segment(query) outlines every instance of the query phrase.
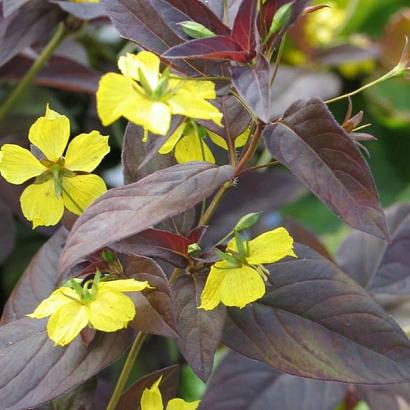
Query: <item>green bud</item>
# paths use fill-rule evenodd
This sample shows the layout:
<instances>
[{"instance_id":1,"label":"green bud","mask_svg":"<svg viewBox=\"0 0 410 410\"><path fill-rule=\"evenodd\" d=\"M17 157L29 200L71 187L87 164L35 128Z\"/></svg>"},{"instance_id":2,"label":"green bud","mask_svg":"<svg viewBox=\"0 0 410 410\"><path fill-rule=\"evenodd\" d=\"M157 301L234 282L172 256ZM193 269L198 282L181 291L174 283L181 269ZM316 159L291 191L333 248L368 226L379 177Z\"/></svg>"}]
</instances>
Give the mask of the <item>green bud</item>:
<instances>
[{"instance_id":1,"label":"green bud","mask_svg":"<svg viewBox=\"0 0 410 410\"><path fill-rule=\"evenodd\" d=\"M258 213L250 213L240 218L235 227L234 230L240 232L250 228L258 222L260 216L260 212L256 212Z\"/></svg>"},{"instance_id":2,"label":"green bud","mask_svg":"<svg viewBox=\"0 0 410 410\"><path fill-rule=\"evenodd\" d=\"M248 255L248 249L246 245L246 243L239 232L236 230L235 229L234 233L236 245L240 256L241 260L245 260L245 259Z\"/></svg>"},{"instance_id":3,"label":"green bud","mask_svg":"<svg viewBox=\"0 0 410 410\"><path fill-rule=\"evenodd\" d=\"M223 252L217 249L215 249L215 253L217 254L219 258L226 262L233 268L242 266L242 262L237 258L233 255L226 253Z\"/></svg>"},{"instance_id":4,"label":"green bud","mask_svg":"<svg viewBox=\"0 0 410 410\"><path fill-rule=\"evenodd\" d=\"M201 252L201 248L198 243L195 243L188 245L188 255L192 256L196 256Z\"/></svg>"},{"instance_id":5,"label":"green bud","mask_svg":"<svg viewBox=\"0 0 410 410\"><path fill-rule=\"evenodd\" d=\"M281 29L289 20L291 16L293 3L292 2L283 5L278 9L273 18L268 34L268 38L269 38L275 33Z\"/></svg>"},{"instance_id":6,"label":"green bud","mask_svg":"<svg viewBox=\"0 0 410 410\"><path fill-rule=\"evenodd\" d=\"M101 256L104 262L109 263L107 264L113 263L116 259L114 253L109 250L103 250L101 254Z\"/></svg>"},{"instance_id":7,"label":"green bud","mask_svg":"<svg viewBox=\"0 0 410 410\"><path fill-rule=\"evenodd\" d=\"M139 81L145 91L148 95L152 95L153 91L150 85L143 72L139 67L138 69L138 75Z\"/></svg>"},{"instance_id":8,"label":"green bud","mask_svg":"<svg viewBox=\"0 0 410 410\"><path fill-rule=\"evenodd\" d=\"M199 23L192 21L186 21L179 23L179 24L184 32L186 34L192 38L195 39L214 37L216 33L214 33L206 27Z\"/></svg>"}]
</instances>

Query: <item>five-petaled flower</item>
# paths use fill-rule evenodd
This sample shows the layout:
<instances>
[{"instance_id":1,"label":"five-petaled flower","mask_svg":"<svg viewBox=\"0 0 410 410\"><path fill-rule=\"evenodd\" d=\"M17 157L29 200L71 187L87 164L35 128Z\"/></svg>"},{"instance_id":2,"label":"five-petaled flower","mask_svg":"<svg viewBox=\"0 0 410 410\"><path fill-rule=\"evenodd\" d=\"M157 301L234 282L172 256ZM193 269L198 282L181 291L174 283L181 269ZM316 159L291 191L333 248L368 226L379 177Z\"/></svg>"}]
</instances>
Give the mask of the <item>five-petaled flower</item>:
<instances>
[{"instance_id":1,"label":"five-petaled flower","mask_svg":"<svg viewBox=\"0 0 410 410\"><path fill-rule=\"evenodd\" d=\"M162 396L159 387L162 379L161 375L150 388L145 389L142 395L140 404L141 410L164 410L164 404L163 406ZM169 401L166 407L166 410L196 410L199 405L200 401L187 402L182 399L178 398L174 398Z\"/></svg>"},{"instance_id":2,"label":"five-petaled flower","mask_svg":"<svg viewBox=\"0 0 410 410\"><path fill-rule=\"evenodd\" d=\"M45 116L39 118L31 127L29 133L29 140L37 148L39 159L26 149L14 144L6 144L2 146L0 153L0 173L9 182L15 184L21 184L30 179L35 178L34 183L28 186L23 192L20 199L22 210L25 217L33 223L33 228L42 225L48 226L57 224L64 214L64 207L78 215L96 199L107 190L103 180L99 176L89 173L97 167L103 158L110 150L108 143L108 136L103 136L97 131L81 134L75 137L67 147L70 133L70 124L67 116L61 115L47 107Z\"/></svg>"},{"instance_id":3,"label":"five-petaled flower","mask_svg":"<svg viewBox=\"0 0 410 410\"><path fill-rule=\"evenodd\" d=\"M181 123L174 132L162 146L159 151L160 154L167 154L174 150L176 160L180 163L184 163L192 161L206 161L212 163L216 163L215 158L212 152L208 146L205 138L208 136L211 141L216 145L228 151L228 145L224 138L217 134L197 124L192 119ZM239 135L235 140L235 148L239 148L245 145L250 135L250 131L248 127L244 132Z\"/></svg>"},{"instance_id":4,"label":"five-petaled flower","mask_svg":"<svg viewBox=\"0 0 410 410\"><path fill-rule=\"evenodd\" d=\"M65 346L75 339L84 328L88 326L104 332L113 332L126 327L136 314L134 302L122 292L139 292L150 287L147 281L138 281L134 279L124 279L109 281L100 281L100 277L97 273L93 279L89 280L82 285L75 279L71 279L71 286L67 285L56 290L46 299L42 301L32 314L26 315L32 318L40 319L50 316L47 326L47 332L49 337L56 345Z\"/></svg>"},{"instance_id":5,"label":"five-petaled flower","mask_svg":"<svg viewBox=\"0 0 410 410\"><path fill-rule=\"evenodd\" d=\"M220 253L222 260L217 262L212 266L202 293L200 309L212 310L221 302L227 306L235 306L241 308L263 296L266 290L265 281L269 272L262 265L274 263L287 256L297 257L293 250L293 239L283 227L264 233L249 242L243 241L238 232L227 246L226 253Z\"/></svg>"},{"instance_id":6,"label":"five-petaled flower","mask_svg":"<svg viewBox=\"0 0 410 410\"><path fill-rule=\"evenodd\" d=\"M104 125L109 125L122 116L133 123L143 126L145 130L155 134L166 135L170 127L171 115L181 115L187 117L214 121L217 125L221 125L222 115L217 108L206 100L216 98L215 87L214 83L207 81L186 80L175 76L171 76L168 68L160 74L160 60L155 54L143 51L135 55L131 53L119 58L118 65L122 74L114 73L108 73L101 78L97 95L97 107L98 113Z\"/></svg>"}]
</instances>

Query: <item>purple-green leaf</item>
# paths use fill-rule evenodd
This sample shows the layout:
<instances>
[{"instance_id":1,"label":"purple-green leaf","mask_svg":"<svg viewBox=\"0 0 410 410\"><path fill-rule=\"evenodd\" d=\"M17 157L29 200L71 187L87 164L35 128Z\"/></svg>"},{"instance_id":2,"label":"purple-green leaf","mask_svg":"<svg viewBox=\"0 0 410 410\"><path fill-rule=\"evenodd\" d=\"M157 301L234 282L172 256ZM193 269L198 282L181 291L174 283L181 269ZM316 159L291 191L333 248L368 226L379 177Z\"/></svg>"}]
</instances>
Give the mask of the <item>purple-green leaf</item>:
<instances>
[{"instance_id":1,"label":"purple-green leaf","mask_svg":"<svg viewBox=\"0 0 410 410\"><path fill-rule=\"evenodd\" d=\"M410 380L410 343L407 337L396 323L373 299L367 292L330 262L308 249L298 246L295 251L299 258L270 265L270 287L264 297L243 309L229 309L224 338L224 343L229 347L249 357L262 361L280 371L304 377L353 383L381 384L406 382Z\"/></svg>"},{"instance_id":2,"label":"purple-green leaf","mask_svg":"<svg viewBox=\"0 0 410 410\"><path fill-rule=\"evenodd\" d=\"M45 320L23 318L0 327L0 388L0 401L3 410L18 410L36 407L61 395L76 386L83 383L116 360L124 353L131 340L131 332L127 330L106 334L98 334L88 347L84 346L79 336L67 347L55 347L48 337L45 328Z\"/></svg>"},{"instance_id":3,"label":"purple-green leaf","mask_svg":"<svg viewBox=\"0 0 410 410\"><path fill-rule=\"evenodd\" d=\"M323 202L347 223L355 228L383 239L388 238L388 232L383 211L370 169L368 165L353 141L337 122L323 101L318 98L311 98L295 102L285 113L282 119L277 123L266 127L263 134L267 148L276 159L286 166Z\"/></svg>"},{"instance_id":4,"label":"purple-green leaf","mask_svg":"<svg viewBox=\"0 0 410 410\"><path fill-rule=\"evenodd\" d=\"M195 373L204 381L208 378L213 366L214 356L216 350L221 341L223 328L226 314L225 308L221 306L211 311L206 311L198 308L202 291L204 286L204 280L203 276L197 275L183 275L178 278L173 285L173 289L178 326L179 337L176 341L181 352Z\"/></svg>"},{"instance_id":5,"label":"purple-green leaf","mask_svg":"<svg viewBox=\"0 0 410 410\"><path fill-rule=\"evenodd\" d=\"M181 213L193 207L199 202L210 195L233 175L233 168L229 166L218 167L208 163L201 162L183 163L154 173L132 184L110 190L101 197L88 208L75 223L70 233L61 257L60 270L64 271L86 256L110 244L138 233L168 218Z\"/></svg>"},{"instance_id":6,"label":"purple-green leaf","mask_svg":"<svg viewBox=\"0 0 410 410\"><path fill-rule=\"evenodd\" d=\"M265 364L245 357L230 351L222 361L213 375L198 410L264 410L268 409L275 410L334 410L335 406L342 400L347 386L339 383L311 380L284 374L280 374Z\"/></svg>"}]
</instances>

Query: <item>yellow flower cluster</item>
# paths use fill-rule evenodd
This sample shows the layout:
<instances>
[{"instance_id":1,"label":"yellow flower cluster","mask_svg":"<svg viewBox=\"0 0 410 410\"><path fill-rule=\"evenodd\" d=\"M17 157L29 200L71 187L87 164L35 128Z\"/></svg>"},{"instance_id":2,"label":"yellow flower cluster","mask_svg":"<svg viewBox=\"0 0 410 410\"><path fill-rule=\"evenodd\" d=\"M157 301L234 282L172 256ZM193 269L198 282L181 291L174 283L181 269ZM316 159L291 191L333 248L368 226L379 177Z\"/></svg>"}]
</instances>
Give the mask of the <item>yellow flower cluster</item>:
<instances>
[{"instance_id":1,"label":"yellow flower cluster","mask_svg":"<svg viewBox=\"0 0 410 410\"><path fill-rule=\"evenodd\" d=\"M30 179L35 178L34 182L25 189L20 199L23 214L28 220L33 222L33 228L42 225L48 226L57 224L63 216L64 207L75 214L80 214L97 198L106 191L105 182L98 176L91 173L110 150L108 143L108 136L103 136L97 131L81 134L76 137L68 144L70 133L70 123L68 118L47 107L45 116L39 118L31 127L29 133L29 140L36 148L36 156L26 149L14 144L6 144L2 146L0 153L0 173L9 182L13 184L21 184Z\"/></svg>"}]
</instances>

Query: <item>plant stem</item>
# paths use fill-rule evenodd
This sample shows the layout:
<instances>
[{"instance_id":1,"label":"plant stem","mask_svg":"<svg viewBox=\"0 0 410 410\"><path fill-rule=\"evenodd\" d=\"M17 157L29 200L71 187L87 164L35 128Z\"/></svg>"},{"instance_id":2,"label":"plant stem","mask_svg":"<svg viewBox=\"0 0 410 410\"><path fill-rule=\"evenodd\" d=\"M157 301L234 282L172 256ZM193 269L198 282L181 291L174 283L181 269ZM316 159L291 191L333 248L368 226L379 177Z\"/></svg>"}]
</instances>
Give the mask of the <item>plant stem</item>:
<instances>
[{"instance_id":1,"label":"plant stem","mask_svg":"<svg viewBox=\"0 0 410 410\"><path fill-rule=\"evenodd\" d=\"M146 335L140 331L136 337L133 343L129 352L125 363L123 367L120 375L109 403L106 410L115 410L117 406L125 387L127 381L132 370L134 366L135 361L139 353L145 339Z\"/></svg>"},{"instance_id":2,"label":"plant stem","mask_svg":"<svg viewBox=\"0 0 410 410\"><path fill-rule=\"evenodd\" d=\"M256 170L265 168L280 164L279 163L279 161L274 161L267 163L259 165L258 165L244 169L240 174L241 175L246 174L244 173L252 172Z\"/></svg>"},{"instance_id":3,"label":"plant stem","mask_svg":"<svg viewBox=\"0 0 410 410\"><path fill-rule=\"evenodd\" d=\"M199 226L207 224L213 215L216 209L223 197L226 191L233 185L233 181L227 181L220 187L206 211L200 219L198 226L199 224Z\"/></svg>"},{"instance_id":4,"label":"plant stem","mask_svg":"<svg viewBox=\"0 0 410 410\"><path fill-rule=\"evenodd\" d=\"M0 107L0 123L13 107L32 82L33 79L44 66L54 51L61 43L68 32L63 21L58 26L53 36L47 45L42 51L36 60L22 79Z\"/></svg>"},{"instance_id":5,"label":"plant stem","mask_svg":"<svg viewBox=\"0 0 410 410\"><path fill-rule=\"evenodd\" d=\"M279 68L280 61L281 61L284 50L286 39L286 33L285 33L282 38L280 43L278 52L275 60L274 71L270 80L270 86L272 87L274 81L277 75Z\"/></svg>"},{"instance_id":6,"label":"plant stem","mask_svg":"<svg viewBox=\"0 0 410 410\"><path fill-rule=\"evenodd\" d=\"M255 152L259 144L262 132L262 122L258 121L256 129L251 141L251 142L247 150L240 160L235 172L235 176L239 175L250 159L251 159Z\"/></svg>"},{"instance_id":7,"label":"plant stem","mask_svg":"<svg viewBox=\"0 0 410 410\"><path fill-rule=\"evenodd\" d=\"M365 90L396 76L397 74L398 73L394 69L375 80L351 92L325 101L326 104L328 104L347 98L351 97Z\"/></svg>"}]
</instances>

